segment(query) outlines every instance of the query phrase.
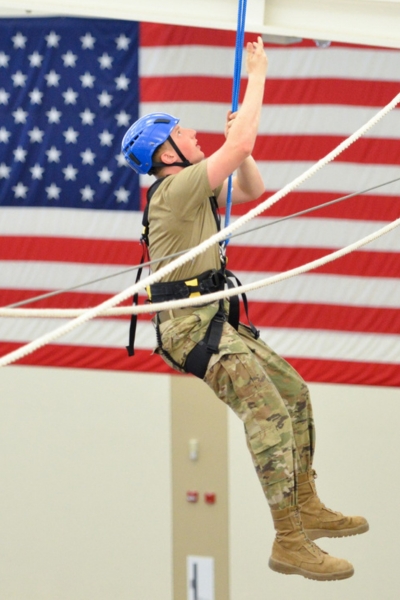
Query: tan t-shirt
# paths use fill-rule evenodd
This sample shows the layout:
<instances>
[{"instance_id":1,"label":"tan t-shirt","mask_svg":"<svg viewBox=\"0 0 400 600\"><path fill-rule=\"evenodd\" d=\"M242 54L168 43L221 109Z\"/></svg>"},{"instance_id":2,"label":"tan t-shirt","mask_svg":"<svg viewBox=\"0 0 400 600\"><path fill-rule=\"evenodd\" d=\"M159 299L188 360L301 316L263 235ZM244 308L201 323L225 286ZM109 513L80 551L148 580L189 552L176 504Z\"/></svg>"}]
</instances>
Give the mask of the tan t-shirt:
<instances>
[{"instance_id":1,"label":"tan t-shirt","mask_svg":"<svg viewBox=\"0 0 400 600\"><path fill-rule=\"evenodd\" d=\"M217 229L209 198L210 196L219 194L221 187L216 190L211 190L208 180L205 159L201 163L185 168L177 174L168 176L159 186L151 199L149 211L149 249L151 261L184 250L191 249L215 233ZM218 242L204 253L164 277L161 281L174 281L191 278L210 269L219 269L221 265L219 254L219 247ZM172 261L171 259L154 264L152 268L154 272Z\"/></svg>"}]
</instances>

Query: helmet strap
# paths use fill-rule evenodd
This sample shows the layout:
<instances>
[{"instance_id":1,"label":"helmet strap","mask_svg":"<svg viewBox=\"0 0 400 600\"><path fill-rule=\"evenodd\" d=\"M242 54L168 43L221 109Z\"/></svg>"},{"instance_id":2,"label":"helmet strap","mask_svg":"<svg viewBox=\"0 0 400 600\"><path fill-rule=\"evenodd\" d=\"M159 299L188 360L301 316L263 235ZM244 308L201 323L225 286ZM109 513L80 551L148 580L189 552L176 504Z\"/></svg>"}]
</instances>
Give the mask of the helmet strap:
<instances>
[{"instance_id":1,"label":"helmet strap","mask_svg":"<svg viewBox=\"0 0 400 600\"><path fill-rule=\"evenodd\" d=\"M185 168L193 165L186 158L180 150L176 143L174 141L171 136L167 136L169 137L167 139L175 151L178 155L182 162L175 162L167 164L162 162L153 162L153 167L178 166Z\"/></svg>"}]
</instances>

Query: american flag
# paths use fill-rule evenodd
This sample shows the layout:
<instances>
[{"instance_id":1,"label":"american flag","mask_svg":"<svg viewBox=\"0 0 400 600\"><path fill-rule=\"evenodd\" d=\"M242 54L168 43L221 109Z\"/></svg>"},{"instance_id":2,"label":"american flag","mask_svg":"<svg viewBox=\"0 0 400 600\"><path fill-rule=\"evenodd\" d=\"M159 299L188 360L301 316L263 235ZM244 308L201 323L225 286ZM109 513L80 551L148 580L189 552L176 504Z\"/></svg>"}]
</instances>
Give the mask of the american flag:
<instances>
[{"instance_id":1,"label":"american flag","mask_svg":"<svg viewBox=\"0 0 400 600\"><path fill-rule=\"evenodd\" d=\"M0 24L0 232L0 305L5 306L49 291L81 285L78 289L35 302L31 307L90 307L132 285L136 272L120 273L140 261L141 211L151 177L137 177L121 160L120 145L124 130L139 115L161 110L180 117L183 126L193 127L206 155L220 147L226 114L231 103L235 32L169 25L103 20L55 18L47 19L4 19ZM396 229L364 248L318 269L250 293L250 315L266 342L291 362L308 381L400 386L400 237ZM400 51L336 44L321 49L311 40L290 46L266 45L269 66L260 131L254 154L265 180L265 199L317 161L368 120L400 91ZM397 108L331 164L245 227L254 231L233 237L228 247L229 266L244 284L295 267L356 241L399 217L399 183L386 184L400 177L400 112ZM125 349L130 318L98 318L20 361L26 364L168 372L161 359L151 353L156 339L148 316L139 318L135 357L128 359ZM2 355L60 325L59 319L0 319L0 350ZM277 219L360 190L360 195L296 218L272 224ZM233 208L233 219L253 207L253 203ZM93 284L89 282L111 275L117 275Z\"/></svg>"}]
</instances>

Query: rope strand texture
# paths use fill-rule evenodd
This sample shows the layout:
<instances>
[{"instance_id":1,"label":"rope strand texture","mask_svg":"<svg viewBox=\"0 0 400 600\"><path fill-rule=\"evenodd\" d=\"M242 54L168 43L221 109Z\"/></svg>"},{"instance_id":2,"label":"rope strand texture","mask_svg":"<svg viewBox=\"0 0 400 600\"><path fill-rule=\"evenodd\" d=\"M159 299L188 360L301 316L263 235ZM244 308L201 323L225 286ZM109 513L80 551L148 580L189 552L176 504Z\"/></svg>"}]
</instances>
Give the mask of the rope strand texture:
<instances>
[{"instance_id":1,"label":"rope strand texture","mask_svg":"<svg viewBox=\"0 0 400 600\"><path fill-rule=\"evenodd\" d=\"M400 102L400 93L393 100L382 109L371 119L332 151L302 174L262 203L238 219L227 227L218 232L191 250L141 281L137 283L97 306L87 310L81 315L70 322L65 324L12 352L0 358L0 366L5 366L18 360L71 331L86 322L102 314L105 310L118 304L135 293L158 281L171 272L202 253L214 244L224 239L231 233L263 212L298 186L335 158L371 128Z\"/></svg>"}]
</instances>

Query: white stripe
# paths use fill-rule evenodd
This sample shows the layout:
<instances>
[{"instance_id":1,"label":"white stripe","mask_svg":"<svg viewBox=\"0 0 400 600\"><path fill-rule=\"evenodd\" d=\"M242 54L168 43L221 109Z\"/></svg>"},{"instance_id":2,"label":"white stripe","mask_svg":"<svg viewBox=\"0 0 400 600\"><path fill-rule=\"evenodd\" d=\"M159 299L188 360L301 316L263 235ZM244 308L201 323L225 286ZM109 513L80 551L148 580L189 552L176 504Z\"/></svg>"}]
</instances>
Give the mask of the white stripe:
<instances>
[{"instance_id":1,"label":"white stripe","mask_svg":"<svg viewBox=\"0 0 400 600\"><path fill-rule=\"evenodd\" d=\"M324 331L280 329L278 330L269 330L264 338L279 354L292 357L334 360L386 363L398 364L400 360L400 335L386 335Z\"/></svg>"},{"instance_id":2,"label":"white stripe","mask_svg":"<svg viewBox=\"0 0 400 600\"><path fill-rule=\"evenodd\" d=\"M321 219L316 217L311 219L305 218L298 218L284 221L246 233L241 234L242 229L238 230L239 235L232 238L232 245L258 247L323 248L335 250L349 245L377 231L387 223L370 221L358 221L342 219ZM377 251L400 252L400 237L398 227L359 249L360 252ZM249 222L242 230L245 231L274 222L274 218L259 217ZM268 215L268 210L263 214ZM232 218L233 223L237 218Z\"/></svg>"},{"instance_id":3,"label":"white stripe","mask_svg":"<svg viewBox=\"0 0 400 600\"><path fill-rule=\"evenodd\" d=\"M115 266L111 267L102 265L32 261L5 261L0 263L0 288L21 289L58 290L69 288L96 279L110 276L129 267L125 266ZM110 294L116 294L134 283L137 272L133 271L104 281L89 285L85 285L78 291L87 292L94 292Z\"/></svg>"},{"instance_id":4,"label":"white stripe","mask_svg":"<svg viewBox=\"0 0 400 600\"><path fill-rule=\"evenodd\" d=\"M137 211L126 212L98 210L28 207L17 208L13 207L0 207L0 235L22 235L81 238L89 239L122 240L130 241L137 240L142 228L142 214Z\"/></svg>"},{"instance_id":5,"label":"white stripe","mask_svg":"<svg viewBox=\"0 0 400 600\"><path fill-rule=\"evenodd\" d=\"M264 302L293 302L345 306L387 308L399 308L399 280L394 278L381 278L315 274L310 272L252 291L248 294L249 300ZM254 282L268 276L268 273L240 272L236 273L243 285Z\"/></svg>"},{"instance_id":6,"label":"white stripe","mask_svg":"<svg viewBox=\"0 0 400 600\"><path fill-rule=\"evenodd\" d=\"M384 307L399 308L399 280L394 278L375 278L307 273L248 293L249 300L267 301L318 303L345 306ZM80 265L61 263L53 263L5 261L0 263L0 288L35 290L64 289L117 271L116 267L103 267L99 265ZM114 295L129 287L134 281L135 272L98 283L84 286L78 291L103 293ZM265 271L255 272L238 271L232 264L232 269L243 284L252 283L273 274Z\"/></svg>"},{"instance_id":7,"label":"white stripe","mask_svg":"<svg viewBox=\"0 0 400 600\"><path fill-rule=\"evenodd\" d=\"M390 335L305 330L277 329L261 329L261 337L277 352L283 355L293 357L390 363L398 363L400 359L400 335ZM120 348L123 357L129 329L129 321L99 320L90 321L72 332L59 339L54 343L116 348ZM25 319L8 319L2 329L2 341L24 343L32 340L51 331L61 324L61 320ZM137 329L136 348L153 349L156 344L155 333L152 324L147 322L140 322Z\"/></svg>"},{"instance_id":8,"label":"white stripe","mask_svg":"<svg viewBox=\"0 0 400 600\"><path fill-rule=\"evenodd\" d=\"M398 81L400 55L398 50L368 50L348 48L332 48L324 49L296 47L292 48L266 48L269 61L267 78L293 79L302 78L323 78L348 79L372 81ZM139 68L140 76L147 77L180 76L194 76L233 77L234 59L234 47L202 46L184 45L180 46L141 47L139 57Z\"/></svg>"},{"instance_id":9,"label":"white stripe","mask_svg":"<svg viewBox=\"0 0 400 600\"><path fill-rule=\"evenodd\" d=\"M332 192L339 196L363 190L398 179L398 181L371 191L370 195L381 194L395 197L392 202L396 202L400 192L400 170L399 166L345 163L341 162L332 162L317 172L296 189L302 191ZM313 166L314 162L304 161L258 161L258 166L267 190L279 190Z\"/></svg>"},{"instance_id":10,"label":"white stripe","mask_svg":"<svg viewBox=\"0 0 400 600\"><path fill-rule=\"evenodd\" d=\"M323 135L348 137L377 114L384 105L377 107L366 107L323 105L263 105L259 129L259 135ZM230 108L229 104L216 102L162 102L162 111L179 117L183 126L196 129L198 139L201 146L201 133L222 133L227 113ZM365 138L398 139L400 127L400 110L394 110L388 114L364 136ZM140 115L161 111L160 103L154 102L143 102L140 106Z\"/></svg>"}]
</instances>

